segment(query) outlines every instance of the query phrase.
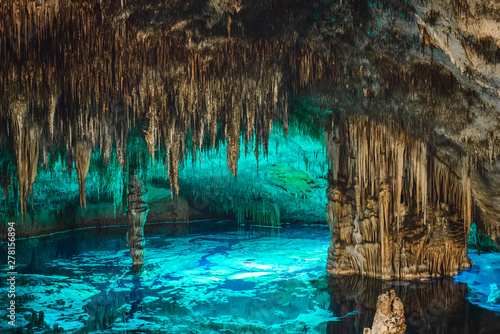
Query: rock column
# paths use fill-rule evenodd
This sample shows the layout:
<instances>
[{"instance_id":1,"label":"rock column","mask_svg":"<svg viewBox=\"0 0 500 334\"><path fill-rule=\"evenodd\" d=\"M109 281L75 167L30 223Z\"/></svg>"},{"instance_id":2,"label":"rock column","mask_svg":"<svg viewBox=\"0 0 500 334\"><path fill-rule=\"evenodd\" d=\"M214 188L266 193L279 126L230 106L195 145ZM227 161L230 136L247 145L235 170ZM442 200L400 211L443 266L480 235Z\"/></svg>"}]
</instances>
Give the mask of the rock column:
<instances>
[{"instance_id":1,"label":"rock column","mask_svg":"<svg viewBox=\"0 0 500 334\"><path fill-rule=\"evenodd\" d=\"M135 168L131 168L129 175L129 183L128 188L129 192L128 197L128 208L127 215L129 223L129 228L127 234L127 241L130 248L130 252L134 266L141 266L144 262L145 250L144 227L149 209L148 209L146 201L147 196L147 192L137 174L137 170Z\"/></svg>"},{"instance_id":2,"label":"rock column","mask_svg":"<svg viewBox=\"0 0 500 334\"><path fill-rule=\"evenodd\" d=\"M396 125L385 125L363 116L356 116L338 121L331 126L327 140L328 151L331 159L331 168L327 193L329 202L327 206L328 220L332 235L327 271L332 274L359 274L387 278L416 278L426 276L455 275L457 271L469 265L466 249L468 229L472 218L473 200L470 189L468 157L462 157L462 162L451 166L434 154L435 149L426 141L411 135Z\"/></svg>"}]
</instances>

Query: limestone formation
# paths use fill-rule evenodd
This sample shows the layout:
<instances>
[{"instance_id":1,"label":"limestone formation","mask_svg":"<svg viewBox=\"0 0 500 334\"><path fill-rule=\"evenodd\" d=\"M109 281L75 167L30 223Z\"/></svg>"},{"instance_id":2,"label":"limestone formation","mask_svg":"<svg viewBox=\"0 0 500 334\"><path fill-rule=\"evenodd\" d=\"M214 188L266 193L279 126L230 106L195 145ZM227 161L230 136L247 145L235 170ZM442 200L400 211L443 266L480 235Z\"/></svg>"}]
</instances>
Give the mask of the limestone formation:
<instances>
[{"instance_id":1,"label":"limestone formation","mask_svg":"<svg viewBox=\"0 0 500 334\"><path fill-rule=\"evenodd\" d=\"M91 153L92 150L89 142L84 140L76 143L74 150L75 160L75 167L77 171L78 175L79 186L80 208L84 207L86 210L86 192L85 187L87 175L89 169Z\"/></svg>"},{"instance_id":2,"label":"limestone formation","mask_svg":"<svg viewBox=\"0 0 500 334\"><path fill-rule=\"evenodd\" d=\"M127 242L130 248L130 252L134 266L141 266L144 262L145 250L144 229L144 225L146 221L148 210L149 212L146 202L147 194L147 190L145 190L139 178L135 169L132 169L129 174L128 195L128 208L127 215L129 223L129 226L127 234Z\"/></svg>"},{"instance_id":3,"label":"limestone formation","mask_svg":"<svg viewBox=\"0 0 500 334\"><path fill-rule=\"evenodd\" d=\"M391 290L379 295L376 307L376 313L373 322L372 328L365 328L362 334L377 334L381 333L388 334L402 334L405 332L406 328L403 303L396 295L395 290Z\"/></svg>"},{"instance_id":4,"label":"limestone formation","mask_svg":"<svg viewBox=\"0 0 500 334\"><path fill-rule=\"evenodd\" d=\"M468 156L462 156L462 166L448 166L433 153L434 148L424 139L414 137L394 126L381 124L366 117L353 116L332 125L331 139L327 140L332 161L330 184L328 190L328 220L332 235L327 271L333 274L361 274L388 278L392 277L411 278L432 275L455 275L459 269L471 266L467 254L468 235L473 214L473 202L470 180L471 167Z\"/></svg>"},{"instance_id":5,"label":"limestone formation","mask_svg":"<svg viewBox=\"0 0 500 334\"><path fill-rule=\"evenodd\" d=\"M19 195L21 218L23 221L26 213L26 202L31 192L31 201L33 207L33 185L36 178L39 152L39 130L36 124L33 124L32 120L27 117L28 104L23 100L19 100L11 103L10 107L11 119L11 129L14 139L14 149L16 157L16 161L19 186Z\"/></svg>"}]
</instances>

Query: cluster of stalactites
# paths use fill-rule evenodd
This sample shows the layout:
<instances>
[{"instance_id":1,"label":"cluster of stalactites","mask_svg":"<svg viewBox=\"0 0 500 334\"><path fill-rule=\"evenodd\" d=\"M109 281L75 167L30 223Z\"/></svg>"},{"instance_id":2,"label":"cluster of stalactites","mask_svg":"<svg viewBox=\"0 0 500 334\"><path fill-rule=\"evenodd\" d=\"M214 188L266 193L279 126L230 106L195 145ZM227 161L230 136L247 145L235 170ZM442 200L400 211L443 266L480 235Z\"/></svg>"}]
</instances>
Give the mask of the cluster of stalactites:
<instances>
[{"instance_id":1,"label":"cluster of stalactites","mask_svg":"<svg viewBox=\"0 0 500 334\"><path fill-rule=\"evenodd\" d=\"M39 101L49 108L48 122L50 135L60 132L68 133L66 147L73 147L72 139L88 138L94 145L106 137L99 132L110 130L100 124L105 119L117 119L107 107L111 100L122 99L127 107L134 105L131 113L124 113L126 128L134 127L137 119L147 118L149 122L145 135L152 156L172 117L186 129L194 129L196 149L202 146L205 134L210 134L215 143L218 119L222 125L227 139L231 141L230 168L236 173L236 120L244 127L246 143L254 136L267 149L268 128L274 119L283 120L285 134L287 127L287 90L281 77L284 68L292 70L291 86L295 92L325 77L335 77L330 64L334 64L332 51L321 56L292 38L269 40L257 40L238 43L232 40L218 40L192 48L174 38L137 31L138 27L129 25L118 28L102 18L89 3L49 1L43 4L33 0L17 1L11 0L0 6L0 13L8 19L0 20L0 36L8 40L0 53L7 55L13 44L22 43L17 47L24 50L22 59L7 59L0 77L0 92L16 87L30 95L31 101ZM66 113L75 120L58 120L53 107L62 93L66 100L66 107L79 109ZM236 11L239 6L229 1L228 10ZM29 49L42 46L44 53ZM232 113L240 114L239 120ZM55 92L47 92L46 86Z\"/></svg>"},{"instance_id":2,"label":"cluster of stalactites","mask_svg":"<svg viewBox=\"0 0 500 334\"><path fill-rule=\"evenodd\" d=\"M229 199L225 199L221 202L210 202L210 211L214 211L220 214L234 214L239 224L243 224L246 219L251 219L254 223L263 225L276 227L280 225L280 209L278 205L266 199L261 198L257 199L252 196L249 196L243 199L233 198Z\"/></svg>"},{"instance_id":3,"label":"cluster of stalactites","mask_svg":"<svg viewBox=\"0 0 500 334\"><path fill-rule=\"evenodd\" d=\"M281 73L276 66L269 71L264 71L255 78L238 77L233 82L228 78L214 78L202 85L198 83L188 85L182 82L175 84L173 91L167 91L165 87L169 81L152 71L145 75L135 97L123 100L130 101L134 100L135 104L117 106L113 104L99 108L90 104L82 104L74 110L66 120L56 118L56 107L60 96L55 88L46 100L48 110L46 121L39 124L48 127L48 139L42 144L43 162L47 167L47 155L53 142L61 143L61 135L67 149L73 156L78 174L81 207L86 207L85 182L89 167L92 148L98 146L105 162L109 162L109 156L115 143L119 162L125 170L127 150L126 144L129 131L136 123L129 121L129 114L135 114L139 110L147 110L144 137L153 160L157 149L166 151L168 174L170 181L172 195L178 196L179 192L178 178L179 174L179 163L188 154L187 135L192 134L193 153L201 158L204 139L209 137L214 147L218 149L217 134L220 130L227 143L227 164L232 173L236 176L240 149L240 132L245 131L245 144L254 139L264 147L264 153L267 154L267 144L273 120L278 119L285 119L288 97L281 80ZM22 132L25 114L33 115L34 111L29 111L28 103L22 99L12 104L10 116L13 135ZM36 168L30 185L35 181L38 150L33 155L37 160L29 166ZM15 141L19 147L16 151L24 151L26 145L19 141ZM37 140L30 140L38 149L39 132L36 132ZM20 185L27 180L21 172ZM190 87L196 88L196 96L192 96ZM255 155L259 155L257 144Z\"/></svg>"},{"instance_id":4,"label":"cluster of stalactites","mask_svg":"<svg viewBox=\"0 0 500 334\"><path fill-rule=\"evenodd\" d=\"M36 0L22 0L20 1L5 1L0 8L0 12L2 19L0 26L0 34L5 34L5 36L10 36L12 46L17 50L18 54L28 47L31 38L38 38L39 40L50 33L54 22L59 12L60 7L59 0L38 1Z\"/></svg>"},{"instance_id":5,"label":"cluster of stalactites","mask_svg":"<svg viewBox=\"0 0 500 334\"><path fill-rule=\"evenodd\" d=\"M115 31L99 18L92 16L92 10L84 4L65 4L60 6L56 0L46 5L48 9L39 11L45 19L30 18L28 9L34 1L20 2L19 22L33 21L35 35L27 35L24 44L30 46L33 38L46 39L46 54L55 54L49 58L29 53L19 61L10 59L4 67L4 75L0 75L0 92L16 87L30 95L31 100L50 105L48 119L50 135L60 130L88 137L94 145L101 138L100 131L108 131L98 123L117 115L109 115L108 104L115 99L123 100L127 109L133 105L131 114L125 112L127 128L134 127L136 120L146 117L149 121L145 136L152 156L162 134L162 124L168 124L167 118L175 117L189 129L194 126L198 148L202 145L204 136L208 132L215 138L218 120L234 135L236 127L224 124L234 124L236 117L226 116L226 111L240 113L240 125L244 126L247 143L254 134L266 149L269 124L276 119L281 119L287 132L287 89L281 77L284 68L292 70L291 86L294 93L324 78L334 78L332 52L321 55L291 39L250 41L246 43L218 40L209 46L201 45L196 51L177 40L138 32L136 27L123 27ZM61 93L65 96L67 107L79 109L70 113L75 120L58 120L53 107ZM16 35L15 26L4 20L0 24L6 36ZM38 34L44 21L50 22L52 35ZM66 146L71 147L73 135L68 135ZM7 7L2 7L2 13L12 6L11 1ZM55 92L47 92L46 86Z\"/></svg>"},{"instance_id":6,"label":"cluster of stalactites","mask_svg":"<svg viewBox=\"0 0 500 334\"><path fill-rule=\"evenodd\" d=\"M258 142L263 142L264 154L267 154L267 144L273 120L279 119L286 122L288 96L282 82L281 70L276 66L260 67L260 71L251 76L235 69L227 76L208 75L200 66L205 67L197 56L193 56L184 75L178 73L180 67L173 67L166 72L150 69L144 72L138 89L134 94L134 110L146 110L147 125L144 134L148 149L154 161L155 150L165 148L168 159L168 169L172 193L178 195L179 190L177 181L179 160L183 160L186 153L186 134L192 133L193 157L199 156L201 161L201 152L205 138L210 138L213 148L218 148L217 141L218 123L227 143L227 166L236 177L240 148L241 131L245 131L245 145L254 138ZM256 156L260 145L256 145Z\"/></svg>"},{"instance_id":7,"label":"cluster of stalactites","mask_svg":"<svg viewBox=\"0 0 500 334\"><path fill-rule=\"evenodd\" d=\"M332 126L336 130L327 137L327 144L332 167L333 179L336 184L342 183L347 188L354 188L355 192L358 217L364 218L364 210L369 199L381 199L387 189L391 195L385 197L386 202L382 207L387 210L392 210L391 215L396 219L398 231L401 224L401 218L404 213L414 209L417 215L421 216L426 225L428 204L432 204L439 208L441 203L451 205L465 223L463 228L468 231L473 215L473 202L470 177L471 171L471 163L469 157L462 157L462 166L449 166L430 153L430 147L425 141L408 135L400 129L371 120L366 117L350 117L347 121ZM380 212L381 220L389 216L389 212Z\"/></svg>"},{"instance_id":8,"label":"cluster of stalactites","mask_svg":"<svg viewBox=\"0 0 500 334\"><path fill-rule=\"evenodd\" d=\"M37 125L28 115L28 104L25 99L21 99L12 102L9 106L10 120L11 118L10 130L13 136L14 150L16 158L17 170L19 185L19 195L21 218L23 221L26 211L26 200L31 192L31 201L33 207L33 185L36 178L39 153L39 143L40 137L39 132L40 130Z\"/></svg>"},{"instance_id":9,"label":"cluster of stalactites","mask_svg":"<svg viewBox=\"0 0 500 334\"><path fill-rule=\"evenodd\" d=\"M98 146L106 163L115 144L119 163L125 170L127 153L126 142L130 130L139 128L144 124L144 138L154 161L157 150L166 150L168 174L171 181L172 194L179 194L178 175L180 162L188 154L201 157L200 152L208 138L215 149L222 136L227 143L227 163L231 172L236 176L240 149L240 137L243 131L246 151L251 140L256 142L254 153L258 159L260 149L266 154L270 130L275 119L283 121L285 135L287 131L289 90L296 93L322 79L337 80L333 50L322 55L292 38L265 40L251 40L241 43L232 39L215 40L211 43L191 47L174 38L137 31L138 27L129 25L118 28L95 13L94 8L87 3L49 1L42 5L37 1L26 0L22 2L8 1L0 9L0 15L10 18L0 22L1 54L6 56L6 61L0 70L0 92L10 92L12 87L26 96L40 110L49 110L38 113L36 123L40 124L42 136L40 143L43 164L47 167L47 154L56 146L73 150L81 140L93 148ZM194 152L188 152L186 134L191 134ZM291 69L290 82L285 82L283 73ZM123 108L113 107L113 101L123 101ZM19 57L10 57L15 43ZM61 101L65 112L58 112L56 107Z\"/></svg>"},{"instance_id":10,"label":"cluster of stalactites","mask_svg":"<svg viewBox=\"0 0 500 334\"><path fill-rule=\"evenodd\" d=\"M468 234L473 215L474 205L471 183L472 163L466 155L459 164L451 165L445 163L450 157L441 157L445 152L438 152L439 147L434 147L421 137L412 136L401 124L382 124L365 116L352 116L344 119L341 115L336 123L330 125L326 142L331 163L331 179L328 192L329 202L327 208L329 225L332 231L332 239L328 271L335 274L356 273L385 277L419 277L423 275L454 275L458 269L470 266L467 250Z\"/></svg>"}]
</instances>

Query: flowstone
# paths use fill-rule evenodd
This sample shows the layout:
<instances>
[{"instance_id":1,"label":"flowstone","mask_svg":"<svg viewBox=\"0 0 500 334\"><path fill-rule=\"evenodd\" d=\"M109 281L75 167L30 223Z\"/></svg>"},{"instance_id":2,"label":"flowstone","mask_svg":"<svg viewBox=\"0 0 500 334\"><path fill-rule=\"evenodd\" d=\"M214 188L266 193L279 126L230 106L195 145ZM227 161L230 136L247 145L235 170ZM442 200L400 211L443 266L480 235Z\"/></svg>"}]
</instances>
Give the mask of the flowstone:
<instances>
[{"instance_id":1,"label":"flowstone","mask_svg":"<svg viewBox=\"0 0 500 334\"><path fill-rule=\"evenodd\" d=\"M470 163L467 156L462 157L461 166L452 168L432 153L434 148L426 141L408 134L396 125L383 125L366 117L352 117L332 125L327 145L332 164L328 190L328 221L332 234L327 271L332 274L360 274L386 278L414 278L426 276L455 275L458 270L471 266L467 252L468 234L473 213L473 202L470 177Z\"/></svg>"}]
</instances>

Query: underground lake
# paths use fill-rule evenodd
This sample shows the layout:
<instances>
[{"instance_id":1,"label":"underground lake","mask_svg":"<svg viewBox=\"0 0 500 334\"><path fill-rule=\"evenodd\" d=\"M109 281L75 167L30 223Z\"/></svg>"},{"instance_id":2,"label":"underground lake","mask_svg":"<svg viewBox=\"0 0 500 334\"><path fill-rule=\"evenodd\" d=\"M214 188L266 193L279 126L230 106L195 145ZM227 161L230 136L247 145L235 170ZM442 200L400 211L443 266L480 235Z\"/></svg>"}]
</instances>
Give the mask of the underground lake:
<instances>
[{"instance_id":1,"label":"underground lake","mask_svg":"<svg viewBox=\"0 0 500 334\"><path fill-rule=\"evenodd\" d=\"M500 1L494 0L0 0L0 333L353 333L374 334L429 333L500 333Z\"/></svg>"},{"instance_id":2,"label":"underground lake","mask_svg":"<svg viewBox=\"0 0 500 334\"><path fill-rule=\"evenodd\" d=\"M493 302L495 279L500 271L500 255L496 253L471 254L475 266L454 277L419 280L385 280L357 275L335 277L326 275L325 271L329 233L328 227L296 223L283 224L279 229L241 225L229 220L146 225L147 263L137 271L130 264L129 250L120 228L90 229L19 241L18 271L19 324L37 333L58 329L65 332L90 333L145 333L356 333L372 324L379 294L393 288L404 303L407 328L406 333L496 333L500 328L500 304Z\"/></svg>"}]
</instances>

